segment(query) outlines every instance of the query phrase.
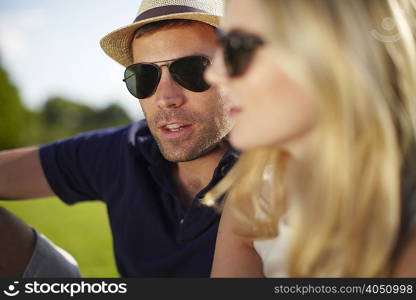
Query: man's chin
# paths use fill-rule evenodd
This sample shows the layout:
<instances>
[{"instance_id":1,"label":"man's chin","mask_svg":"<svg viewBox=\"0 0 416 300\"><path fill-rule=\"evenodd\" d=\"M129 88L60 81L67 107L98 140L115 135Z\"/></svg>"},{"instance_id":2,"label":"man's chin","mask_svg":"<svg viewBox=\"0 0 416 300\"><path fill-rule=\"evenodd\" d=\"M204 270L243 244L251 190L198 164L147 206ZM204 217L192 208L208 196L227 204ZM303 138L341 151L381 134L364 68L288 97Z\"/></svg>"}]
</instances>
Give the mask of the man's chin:
<instances>
[{"instance_id":1,"label":"man's chin","mask_svg":"<svg viewBox=\"0 0 416 300\"><path fill-rule=\"evenodd\" d=\"M195 160L201 157L201 154L197 153L180 153L169 151L161 151L163 157L168 161L173 162L171 163L187 162Z\"/></svg>"},{"instance_id":2,"label":"man's chin","mask_svg":"<svg viewBox=\"0 0 416 300\"><path fill-rule=\"evenodd\" d=\"M193 161L210 154L213 150L217 148L218 144L216 144L204 149L180 149L176 148L174 149L170 149L163 147L159 146L162 156L167 160L173 163L186 162Z\"/></svg>"}]
</instances>

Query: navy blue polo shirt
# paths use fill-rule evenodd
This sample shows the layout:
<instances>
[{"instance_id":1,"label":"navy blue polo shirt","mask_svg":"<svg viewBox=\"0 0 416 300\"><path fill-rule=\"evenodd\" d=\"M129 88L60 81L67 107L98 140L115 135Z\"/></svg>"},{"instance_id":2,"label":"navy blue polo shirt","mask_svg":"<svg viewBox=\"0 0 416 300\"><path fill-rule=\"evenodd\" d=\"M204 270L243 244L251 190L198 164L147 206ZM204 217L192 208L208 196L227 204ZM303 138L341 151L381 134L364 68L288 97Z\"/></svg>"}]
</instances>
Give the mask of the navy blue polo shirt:
<instances>
[{"instance_id":1,"label":"navy blue polo shirt","mask_svg":"<svg viewBox=\"0 0 416 300\"><path fill-rule=\"evenodd\" d=\"M120 275L124 277L208 277L210 273L219 219L219 215L211 208L201 205L199 199L223 177L236 160L237 152L232 149L228 150L215 170L211 181L207 187L200 191L187 209L183 208L175 193L175 187L171 177L171 167L174 165L163 158L145 120L123 127L94 131L52 143L41 147L40 152L41 163L49 184L58 197L68 204L91 200L102 200L106 204L113 237L113 243L116 261Z\"/></svg>"}]
</instances>

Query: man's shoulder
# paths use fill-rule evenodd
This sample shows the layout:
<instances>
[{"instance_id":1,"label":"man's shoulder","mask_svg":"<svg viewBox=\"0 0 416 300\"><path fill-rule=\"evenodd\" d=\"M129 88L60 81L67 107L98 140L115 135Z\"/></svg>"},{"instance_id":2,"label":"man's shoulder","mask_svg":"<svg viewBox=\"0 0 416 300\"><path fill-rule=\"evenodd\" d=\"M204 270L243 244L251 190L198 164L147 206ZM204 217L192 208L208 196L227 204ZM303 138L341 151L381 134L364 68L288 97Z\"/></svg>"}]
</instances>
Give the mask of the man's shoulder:
<instances>
[{"instance_id":1,"label":"man's shoulder","mask_svg":"<svg viewBox=\"0 0 416 300\"><path fill-rule=\"evenodd\" d=\"M123 151L127 151L135 156L139 156L146 161L151 162L159 161L161 159L161 155L155 139L151 133L146 120L143 119L122 127L111 128L95 131L80 135L84 139L101 140L97 143L107 148L111 153L110 149L116 148Z\"/></svg>"},{"instance_id":2,"label":"man's shoulder","mask_svg":"<svg viewBox=\"0 0 416 300\"><path fill-rule=\"evenodd\" d=\"M128 141L129 143L130 144L134 146L139 144L144 143L154 142L154 139L151 133L146 120L144 119L135 122L131 124L126 128Z\"/></svg>"},{"instance_id":3,"label":"man's shoulder","mask_svg":"<svg viewBox=\"0 0 416 300\"><path fill-rule=\"evenodd\" d=\"M135 145L142 142L153 140L153 136L151 134L147 124L146 120L141 120L134 122L127 125L115 127L100 129L95 130L78 134L73 137L68 139L64 139L63 141L67 140L92 141L100 141L116 142L119 144L130 144Z\"/></svg>"},{"instance_id":4,"label":"man's shoulder","mask_svg":"<svg viewBox=\"0 0 416 300\"><path fill-rule=\"evenodd\" d=\"M155 144L154 139L149 130L146 120L140 120L130 124L122 126L95 130L78 134L72 137L62 139L42 146L41 149L47 148L62 149L69 149L82 147L90 149L100 149L100 152L104 152L101 150L106 150L106 152L110 152L116 148L119 149L136 148L141 153L143 143L147 145L145 149L149 147L149 145Z\"/></svg>"}]
</instances>

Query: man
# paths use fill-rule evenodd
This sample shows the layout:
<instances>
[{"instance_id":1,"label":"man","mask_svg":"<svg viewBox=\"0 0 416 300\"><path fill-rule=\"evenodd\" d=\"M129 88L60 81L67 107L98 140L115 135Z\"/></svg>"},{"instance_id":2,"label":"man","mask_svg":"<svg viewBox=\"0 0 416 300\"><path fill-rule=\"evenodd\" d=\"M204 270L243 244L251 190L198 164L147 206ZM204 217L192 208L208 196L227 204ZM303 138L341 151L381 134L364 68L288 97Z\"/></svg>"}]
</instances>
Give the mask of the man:
<instances>
[{"instance_id":1,"label":"man","mask_svg":"<svg viewBox=\"0 0 416 300\"><path fill-rule=\"evenodd\" d=\"M122 276L139 277L200 277L209 276L219 218L215 211L200 204L199 199L222 178L235 161L237 155L228 145L226 138L232 126L227 114L227 104L216 89L207 85L203 78L203 72L213 56L217 44L213 28L218 25L222 10L222 1L156 0L144 0L133 24L110 33L102 39L101 46L110 57L127 67L124 80L130 92L139 99L147 119L125 127L92 132L37 148L29 148L0 153L0 199L21 199L56 195L68 204L97 199L103 200L107 205L118 269ZM38 243L48 244L36 233L36 242L25 224L9 228L35 253L39 252ZM21 255L26 274L43 274L31 270L33 260L26 252ZM54 247L48 247L48 255L53 251ZM11 248L7 253L15 253Z\"/></svg>"}]
</instances>

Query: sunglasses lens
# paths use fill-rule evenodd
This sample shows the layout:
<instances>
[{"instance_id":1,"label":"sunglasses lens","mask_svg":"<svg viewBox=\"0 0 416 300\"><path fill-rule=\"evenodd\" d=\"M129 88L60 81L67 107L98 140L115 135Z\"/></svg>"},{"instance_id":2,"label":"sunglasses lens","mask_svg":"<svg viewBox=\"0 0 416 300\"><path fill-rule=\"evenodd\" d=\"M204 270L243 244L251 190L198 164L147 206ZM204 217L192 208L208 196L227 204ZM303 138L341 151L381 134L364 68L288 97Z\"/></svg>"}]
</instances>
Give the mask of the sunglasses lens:
<instances>
[{"instance_id":1,"label":"sunglasses lens","mask_svg":"<svg viewBox=\"0 0 416 300\"><path fill-rule=\"evenodd\" d=\"M182 58L174 62L170 66L170 72L173 79L183 87L191 91L196 92L202 92L208 90L210 86L205 82L204 77L204 73L205 69L209 66L210 62L208 58L201 56L192 56L188 57Z\"/></svg>"},{"instance_id":2,"label":"sunglasses lens","mask_svg":"<svg viewBox=\"0 0 416 300\"><path fill-rule=\"evenodd\" d=\"M232 31L226 35L221 29L217 29L216 32L217 37L220 42L223 49L223 53L225 65L228 73L230 77L236 77L240 76L244 74L248 68L254 56L255 52L258 47L264 43L263 40L255 36L242 33L236 31Z\"/></svg>"},{"instance_id":3,"label":"sunglasses lens","mask_svg":"<svg viewBox=\"0 0 416 300\"><path fill-rule=\"evenodd\" d=\"M224 46L224 57L227 70L230 76L234 77L242 75L247 70L250 63L253 57L255 48L245 48L243 45L243 41L237 36L231 36Z\"/></svg>"},{"instance_id":4,"label":"sunglasses lens","mask_svg":"<svg viewBox=\"0 0 416 300\"><path fill-rule=\"evenodd\" d=\"M124 80L126 84L127 88L132 95L137 98L142 99L149 97L154 93L157 86L159 82L160 78L159 70L155 66L148 64L135 64L128 67L125 71L124 76Z\"/></svg>"}]
</instances>

